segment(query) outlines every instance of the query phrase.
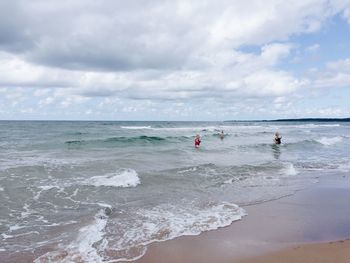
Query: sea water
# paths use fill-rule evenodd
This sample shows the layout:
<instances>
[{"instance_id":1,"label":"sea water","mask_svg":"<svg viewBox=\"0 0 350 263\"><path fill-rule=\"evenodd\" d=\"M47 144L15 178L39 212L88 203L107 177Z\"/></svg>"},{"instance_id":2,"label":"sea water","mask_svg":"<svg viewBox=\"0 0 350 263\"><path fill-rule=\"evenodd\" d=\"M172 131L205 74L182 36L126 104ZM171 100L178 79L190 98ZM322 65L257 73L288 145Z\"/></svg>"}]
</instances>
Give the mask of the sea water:
<instances>
[{"instance_id":1,"label":"sea water","mask_svg":"<svg viewBox=\"0 0 350 263\"><path fill-rule=\"evenodd\" d=\"M194 235L229 225L247 215L242 206L271 200L285 196L316 182L321 174L343 173L350 171L350 124L342 122L133 122L0 121L0 262L9 262L17 256L39 262L113 262L138 259L145 253L149 244L155 241L162 241L185 235ZM273 133L278 130L282 136L282 145L273 144ZM197 133L201 135L202 143L199 149L194 148L194 138ZM219 138L222 130L226 133L224 139Z\"/></svg>"}]
</instances>

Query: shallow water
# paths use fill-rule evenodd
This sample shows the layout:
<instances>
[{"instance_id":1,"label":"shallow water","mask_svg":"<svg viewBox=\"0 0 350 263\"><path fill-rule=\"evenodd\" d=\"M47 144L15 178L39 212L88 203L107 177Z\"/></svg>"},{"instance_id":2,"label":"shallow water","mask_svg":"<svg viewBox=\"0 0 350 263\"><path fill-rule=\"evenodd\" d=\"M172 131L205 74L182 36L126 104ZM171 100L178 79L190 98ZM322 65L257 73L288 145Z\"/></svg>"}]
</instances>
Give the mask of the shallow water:
<instances>
[{"instance_id":1,"label":"shallow water","mask_svg":"<svg viewBox=\"0 0 350 263\"><path fill-rule=\"evenodd\" d=\"M269 200L290 194L316 181L320 173L335 171L340 173L349 171L350 127L349 123L293 122L130 122L60 122L0 121L0 261L4 261L19 253L27 253L38 262L103 262L134 259L143 256L150 242L170 239L183 235L195 235L205 231L228 225L246 215L240 206ZM282 135L282 145L272 144L273 133L278 130ZM198 133L203 138L200 150L193 147L194 136ZM223 129L226 135L221 141L219 133Z\"/></svg>"}]
</instances>

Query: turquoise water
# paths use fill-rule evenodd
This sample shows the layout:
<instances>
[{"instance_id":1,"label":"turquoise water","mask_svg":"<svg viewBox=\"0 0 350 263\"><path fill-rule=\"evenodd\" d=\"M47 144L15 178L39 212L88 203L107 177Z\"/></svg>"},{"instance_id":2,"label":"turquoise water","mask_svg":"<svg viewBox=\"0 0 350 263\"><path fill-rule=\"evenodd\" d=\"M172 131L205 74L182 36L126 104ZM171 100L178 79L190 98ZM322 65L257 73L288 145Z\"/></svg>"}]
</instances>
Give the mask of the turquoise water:
<instances>
[{"instance_id":1,"label":"turquoise water","mask_svg":"<svg viewBox=\"0 0 350 263\"><path fill-rule=\"evenodd\" d=\"M230 224L247 216L242 206L274 199L294 192L316 182L320 174L343 173L349 171L350 123L294 122L61 122L29 121L0 121L0 262L6 262L15 255L20 254L37 262L76 262L80 260L87 262L103 262L135 259L143 255L151 242L170 239L184 235L193 235ZM281 145L273 145L273 133L278 130L283 137ZM200 134L203 140L200 149L195 149L193 141L196 134ZM223 129L226 137L221 141L219 134Z\"/></svg>"}]
</instances>

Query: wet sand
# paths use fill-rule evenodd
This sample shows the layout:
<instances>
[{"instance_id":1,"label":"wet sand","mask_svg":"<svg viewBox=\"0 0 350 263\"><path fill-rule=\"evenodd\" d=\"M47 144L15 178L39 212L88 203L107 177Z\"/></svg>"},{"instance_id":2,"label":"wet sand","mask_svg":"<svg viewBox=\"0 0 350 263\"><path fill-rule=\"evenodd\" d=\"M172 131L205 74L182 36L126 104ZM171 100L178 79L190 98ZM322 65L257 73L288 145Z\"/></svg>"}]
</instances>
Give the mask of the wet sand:
<instances>
[{"instance_id":1,"label":"wet sand","mask_svg":"<svg viewBox=\"0 0 350 263\"><path fill-rule=\"evenodd\" d=\"M329 242L328 243L316 244L303 245L292 248L285 250L253 258L239 262L240 263L281 263L279 262L288 263L296 263L294 262L303 263L348 263L350 260L350 239L345 241Z\"/></svg>"},{"instance_id":2,"label":"wet sand","mask_svg":"<svg viewBox=\"0 0 350 263\"><path fill-rule=\"evenodd\" d=\"M345 240L350 237L350 175L329 175L320 179L320 182L298 192L293 195L265 203L244 207L249 214L240 221L235 222L230 226L216 230L203 233L197 236L190 236L180 237L169 241L151 244L146 253L137 263L177 263L184 262L199 263L220 262L224 263L245 262L303 262L293 260L294 254L298 254L302 257L307 254L319 254L320 250L331 258L337 258L339 250L344 250L343 246L350 249L349 241L329 244L330 241ZM343 261L312 261L310 255L310 260L305 262L345 262ZM271 257L276 257L276 261L269 261ZM265 257L267 257L267 261L260 261ZM277 253L281 254L267 255L271 253ZM322 242L326 243L314 245ZM287 261L290 257L292 261Z\"/></svg>"}]
</instances>

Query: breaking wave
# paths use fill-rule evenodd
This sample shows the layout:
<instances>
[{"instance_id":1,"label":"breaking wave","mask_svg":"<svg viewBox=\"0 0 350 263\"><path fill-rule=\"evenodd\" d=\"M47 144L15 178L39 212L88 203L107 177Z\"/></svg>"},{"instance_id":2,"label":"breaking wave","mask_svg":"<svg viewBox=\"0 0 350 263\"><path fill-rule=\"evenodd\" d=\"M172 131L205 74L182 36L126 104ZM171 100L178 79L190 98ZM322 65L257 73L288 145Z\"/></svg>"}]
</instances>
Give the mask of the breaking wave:
<instances>
[{"instance_id":1,"label":"breaking wave","mask_svg":"<svg viewBox=\"0 0 350 263\"><path fill-rule=\"evenodd\" d=\"M123 187L134 187L140 184L140 180L138 176L137 172L131 169L126 169L120 171L116 173L110 173L105 175L99 176L94 176L86 180L85 184L90 185L96 186L97 187L102 186Z\"/></svg>"},{"instance_id":2,"label":"breaking wave","mask_svg":"<svg viewBox=\"0 0 350 263\"><path fill-rule=\"evenodd\" d=\"M343 139L342 137L338 136L334 137L323 137L319 139L315 140L318 142L326 146L330 146L338 143L342 141Z\"/></svg>"}]
</instances>

